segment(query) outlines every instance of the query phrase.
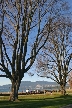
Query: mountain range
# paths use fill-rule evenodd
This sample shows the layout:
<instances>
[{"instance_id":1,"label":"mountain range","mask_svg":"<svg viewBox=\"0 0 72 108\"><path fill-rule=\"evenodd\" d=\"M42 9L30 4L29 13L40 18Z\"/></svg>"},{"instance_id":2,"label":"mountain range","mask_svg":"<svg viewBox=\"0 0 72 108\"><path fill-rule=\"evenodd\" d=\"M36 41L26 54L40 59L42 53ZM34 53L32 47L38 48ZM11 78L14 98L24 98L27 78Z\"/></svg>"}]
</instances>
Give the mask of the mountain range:
<instances>
[{"instance_id":1,"label":"mountain range","mask_svg":"<svg viewBox=\"0 0 72 108\"><path fill-rule=\"evenodd\" d=\"M32 81L22 81L20 85L19 92L20 92L24 91L25 93L26 89L33 90L40 89L38 90L49 89L59 89L60 88L58 84L56 82L52 82L42 81L30 82ZM11 84L6 85L0 86L0 92L10 92L11 90ZM68 86L68 85L67 84L67 86Z\"/></svg>"}]
</instances>

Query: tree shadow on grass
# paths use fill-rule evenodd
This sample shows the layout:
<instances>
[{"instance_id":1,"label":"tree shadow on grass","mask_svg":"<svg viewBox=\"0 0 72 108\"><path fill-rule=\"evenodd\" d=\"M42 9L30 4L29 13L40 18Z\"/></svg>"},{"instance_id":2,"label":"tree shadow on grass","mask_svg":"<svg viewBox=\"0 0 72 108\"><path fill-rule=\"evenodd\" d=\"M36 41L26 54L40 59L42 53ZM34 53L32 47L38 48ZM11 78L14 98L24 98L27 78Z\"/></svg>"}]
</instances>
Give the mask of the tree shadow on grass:
<instances>
[{"instance_id":1,"label":"tree shadow on grass","mask_svg":"<svg viewBox=\"0 0 72 108\"><path fill-rule=\"evenodd\" d=\"M59 96L61 97L56 97L52 98L54 97L50 98L45 97L47 98L36 99L38 98L34 99L36 98L32 99L33 98L29 99L20 99L20 102L14 102L4 101L0 101L0 108L59 108L59 107L64 105L71 104L72 102L72 96Z\"/></svg>"}]
</instances>

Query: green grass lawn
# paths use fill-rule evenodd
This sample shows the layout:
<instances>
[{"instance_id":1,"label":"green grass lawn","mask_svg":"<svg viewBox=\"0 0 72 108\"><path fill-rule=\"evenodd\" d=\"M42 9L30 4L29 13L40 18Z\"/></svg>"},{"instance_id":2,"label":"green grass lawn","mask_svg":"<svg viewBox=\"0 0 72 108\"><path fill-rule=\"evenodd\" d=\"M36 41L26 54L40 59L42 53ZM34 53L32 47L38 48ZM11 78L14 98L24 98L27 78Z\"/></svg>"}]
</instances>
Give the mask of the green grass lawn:
<instances>
[{"instance_id":1,"label":"green grass lawn","mask_svg":"<svg viewBox=\"0 0 72 108\"><path fill-rule=\"evenodd\" d=\"M19 96L19 100L21 101L17 102L9 102L8 99L9 97L4 96L6 97L0 97L0 108L60 108L62 106L69 105L67 104L72 104L72 95L62 96L57 94L56 96L55 94L49 95L50 94L44 95L45 94L41 95L31 95Z\"/></svg>"}]
</instances>

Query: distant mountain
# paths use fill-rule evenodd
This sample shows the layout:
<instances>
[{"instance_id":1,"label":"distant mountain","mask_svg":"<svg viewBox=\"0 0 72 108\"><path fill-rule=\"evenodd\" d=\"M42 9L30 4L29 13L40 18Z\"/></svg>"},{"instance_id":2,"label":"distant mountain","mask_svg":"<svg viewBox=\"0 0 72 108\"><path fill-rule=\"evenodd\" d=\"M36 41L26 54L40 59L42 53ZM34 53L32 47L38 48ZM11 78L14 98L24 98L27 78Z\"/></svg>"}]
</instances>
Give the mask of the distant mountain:
<instances>
[{"instance_id":1,"label":"distant mountain","mask_svg":"<svg viewBox=\"0 0 72 108\"><path fill-rule=\"evenodd\" d=\"M32 81L22 81L20 86L20 90L24 90L25 91L27 89L32 90L39 89L43 89L45 87L53 85L55 86L58 85L56 82L52 82L42 81L30 82Z\"/></svg>"},{"instance_id":2,"label":"distant mountain","mask_svg":"<svg viewBox=\"0 0 72 108\"><path fill-rule=\"evenodd\" d=\"M19 89L19 92L24 91L26 91L26 89L32 90L41 89L41 90L46 89L58 89L59 87L59 86L56 82L52 82L42 81L30 82L32 81L22 81ZM0 86L0 92L9 92L11 89L11 84L6 85Z\"/></svg>"},{"instance_id":3,"label":"distant mountain","mask_svg":"<svg viewBox=\"0 0 72 108\"><path fill-rule=\"evenodd\" d=\"M21 84L21 86L35 86L39 84L40 85L59 85L55 82L53 82L41 81L32 82L30 81L22 81Z\"/></svg>"}]
</instances>

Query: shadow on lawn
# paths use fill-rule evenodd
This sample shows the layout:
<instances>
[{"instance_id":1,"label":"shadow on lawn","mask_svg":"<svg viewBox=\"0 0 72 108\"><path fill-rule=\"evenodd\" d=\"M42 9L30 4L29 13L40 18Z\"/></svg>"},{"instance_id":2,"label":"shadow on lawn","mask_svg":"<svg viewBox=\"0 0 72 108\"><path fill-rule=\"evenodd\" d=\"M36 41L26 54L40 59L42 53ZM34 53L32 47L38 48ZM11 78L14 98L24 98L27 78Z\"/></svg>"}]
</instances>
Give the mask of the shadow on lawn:
<instances>
[{"instance_id":1,"label":"shadow on lawn","mask_svg":"<svg viewBox=\"0 0 72 108\"><path fill-rule=\"evenodd\" d=\"M59 106L68 105L66 104L71 104L72 102L72 96L68 96L70 95L66 96L63 96L51 98L45 98L37 99L39 98L34 99L36 98L32 99L20 99L20 102L14 102L4 101L0 101L0 108L46 108L44 107L49 108L50 105L51 107L52 108L59 108Z\"/></svg>"}]
</instances>

